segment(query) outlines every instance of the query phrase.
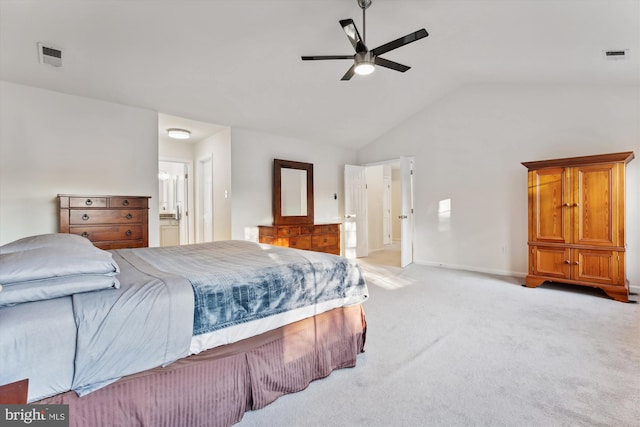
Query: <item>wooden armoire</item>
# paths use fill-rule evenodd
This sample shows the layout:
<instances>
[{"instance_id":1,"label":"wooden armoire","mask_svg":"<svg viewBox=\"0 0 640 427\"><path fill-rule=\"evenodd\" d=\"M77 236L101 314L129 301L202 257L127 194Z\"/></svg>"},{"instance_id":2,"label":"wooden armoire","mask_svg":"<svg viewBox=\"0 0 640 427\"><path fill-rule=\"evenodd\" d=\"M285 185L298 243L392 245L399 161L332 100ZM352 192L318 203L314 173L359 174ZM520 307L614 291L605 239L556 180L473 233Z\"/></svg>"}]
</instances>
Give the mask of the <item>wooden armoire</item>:
<instances>
[{"instance_id":1,"label":"wooden armoire","mask_svg":"<svg viewBox=\"0 0 640 427\"><path fill-rule=\"evenodd\" d=\"M634 152L617 153L521 163L528 168L528 249L529 265L525 283L527 287L536 287L547 281L564 283L601 288L607 295L616 300L627 302L629 287L625 272L625 176L626 164L634 158Z\"/></svg>"}]
</instances>

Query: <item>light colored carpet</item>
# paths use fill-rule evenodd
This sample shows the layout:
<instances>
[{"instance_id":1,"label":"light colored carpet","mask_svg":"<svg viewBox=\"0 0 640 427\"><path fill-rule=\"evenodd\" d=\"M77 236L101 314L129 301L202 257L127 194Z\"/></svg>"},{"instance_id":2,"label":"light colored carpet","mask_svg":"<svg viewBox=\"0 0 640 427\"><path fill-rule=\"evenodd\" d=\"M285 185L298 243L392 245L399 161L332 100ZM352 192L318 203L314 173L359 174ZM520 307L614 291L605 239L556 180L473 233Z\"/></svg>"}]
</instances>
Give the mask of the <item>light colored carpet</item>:
<instances>
[{"instance_id":1,"label":"light colored carpet","mask_svg":"<svg viewBox=\"0 0 640 427\"><path fill-rule=\"evenodd\" d=\"M600 290L562 285L547 285L534 289L521 287L519 279L415 265L402 269L365 260L361 262L370 290L370 299L364 303L368 325L365 353L359 355L356 368L334 371L329 377L314 382L304 391L282 397L265 408L245 414L239 426L626 426L640 426L640 304L626 304L610 300Z\"/></svg>"}]
</instances>

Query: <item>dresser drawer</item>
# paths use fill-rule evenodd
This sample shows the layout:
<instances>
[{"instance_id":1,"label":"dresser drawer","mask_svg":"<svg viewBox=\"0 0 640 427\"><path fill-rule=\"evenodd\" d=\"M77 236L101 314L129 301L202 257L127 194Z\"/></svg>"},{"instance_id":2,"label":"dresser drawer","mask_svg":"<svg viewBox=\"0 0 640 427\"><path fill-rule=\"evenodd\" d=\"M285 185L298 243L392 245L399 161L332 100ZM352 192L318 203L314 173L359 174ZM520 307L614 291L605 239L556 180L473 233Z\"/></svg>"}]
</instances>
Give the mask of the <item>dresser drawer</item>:
<instances>
[{"instance_id":1,"label":"dresser drawer","mask_svg":"<svg viewBox=\"0 0 640 427\"><path fill-rule=\"evenodd\" d=\"M102 224L141 223L143 214L143 211L139 210L118 209L114 210L100 209L79 209L77 210L71 210L69 214L70 218L69 221L71 225L85 225Z\"/></svg>"},{"instance_id":2,"label":"dresser drawer","mask_svg":"<svg viewBox=\"0 0 640 427\"><path fill-rule=\"evenodd\" d=\"M107 207L107 197L69 197L69 208L103 208Z\"/></svg>"},{"instance_id":3,"label":"dresser drawer","mask_svg":"<svg viewBox=\"0 0 640 427\"><path fill-rule=\"evenodd\" d=\"M119 226L103 226L81 227L70 227L70 233L80 235L87 238L92 242L107 241L115 241L122 240L126 241L133 240L139 240L143 238L142 226L138 224L129 226L125 225Z\"/></svg>"},{"instance_id":4,"label":"dresser drawer","mask_svg":"<svg viewBox=\"0 0 640 427\"><path fill-rule=\"evenodd\" d=\"M312 236L312 240L311 242L313 248L322 248L336 246L338 245L338 236L335 234L328 234L326 235L316 235Z\"/></svg>"},{"instance_id":5,"label":"dresser drawer","mask_svg":"<svg viewBox=\"0 0 640 427\"><path fill-rule=\"evenodd\" d=\"M285 237L296 236L300 235L300 227L298 226L292 226L290 227L277 227L276 232L277 237Z\"/></svg>"},{"instance_id":6,"label":"dresser drawer","mask_svg":"<svg viewBox=\"0 0 640 427\"><path fill-rule=\"evenodd\" d=\"M113 196L109 198L109 208L148 208L148 199L136 197L132 198L123 196Z\"/></svg>"},{"instance_id":7,"label":"dresser drawer","mask_svg":"<svg viewBox=\"0 0 640 427\"><path fill-rule=\"evenodd\" d=\"M315 226L313 225L302 225L304 226L300 226L300 234L304 235L305 234L313 234L315 229Z\"/></svg>"},{"instance_id":8,"label":"dresser drawer","mask_svg":"<svg viewBox=\"0 0 640 427\"><path fill-rule=\"evenodd\" d=\"M298 237L294 237L289 239L289 245L287 245L291 248L302 249L310 249L311 247L311 236L300 236Z\"/></svg>"},{"instance_id":9,"label":"dresser drawer","mask_svg":"<svg viewBox=\"0 0 640 427\"><path fill-rule=\"evenodd\" d=\"M335 224L329 224L325 225L318 225L314 226L313 234L318 234L339 233L339 229L340 229L339 225Z\"/></svg>"}]
</instances>

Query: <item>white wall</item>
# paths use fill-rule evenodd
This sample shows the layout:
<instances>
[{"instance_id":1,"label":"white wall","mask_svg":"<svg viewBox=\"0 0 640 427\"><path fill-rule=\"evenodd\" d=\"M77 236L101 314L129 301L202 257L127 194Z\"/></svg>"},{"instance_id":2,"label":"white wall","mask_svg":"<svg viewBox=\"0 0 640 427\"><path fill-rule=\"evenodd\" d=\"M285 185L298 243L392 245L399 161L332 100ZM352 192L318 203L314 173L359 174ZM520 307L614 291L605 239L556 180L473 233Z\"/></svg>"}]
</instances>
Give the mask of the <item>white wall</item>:
<instances>
[{"instance_id":1,"label":"white wall","mask_svg":"<svg viewBox=\"0 0 640 427\"><path fill-rule=\"evenodd\" d=\"M231 132L232 186L232 214L233 218L232 231L232 239L257 239L257 225L269 225L273 222L272 203L273 159L278 159L314 163L314 210L315 222L342 222L344 209L344 164L355 162L355 151L325 145L318 147L309 142L255 131L234 128ZM337 193L337 201L333 196Z\"/></svg>"},{"instance_id":2,"label":"white wall","mask_svg":"<svg viewBox=\"0 0 640 427\"><path fill-rule=\"evenodd\" d=\"M49 91L2 81L0 85L0 245L25 236L58 231L57 194L98 194L151 196L149 215L149 244L156 247L159 243L158 196L158 121L157 112Z\"/></svg>"},{"instance_id":3,"label":"white wall","mask_svg":"<svg viewBox=\"0 0 640 427\"><path fill-rule=\"evenodd\" d=\"M519 162L633 150L640 157L640 86L568 86L496 85L464 86L408 120L358 152L359 163L368 163L401 156L415 156L415 262L497 273L524 275L527 267L527 170ZM640 228L637 223L640 212L640 158L629 163L627 171L627 272L631 285L640 286L640 264L634 261L640 257ZM450 227L439 227L437 212L439 200L451 198L452 213Z\"/></svg>"}]
</instances>

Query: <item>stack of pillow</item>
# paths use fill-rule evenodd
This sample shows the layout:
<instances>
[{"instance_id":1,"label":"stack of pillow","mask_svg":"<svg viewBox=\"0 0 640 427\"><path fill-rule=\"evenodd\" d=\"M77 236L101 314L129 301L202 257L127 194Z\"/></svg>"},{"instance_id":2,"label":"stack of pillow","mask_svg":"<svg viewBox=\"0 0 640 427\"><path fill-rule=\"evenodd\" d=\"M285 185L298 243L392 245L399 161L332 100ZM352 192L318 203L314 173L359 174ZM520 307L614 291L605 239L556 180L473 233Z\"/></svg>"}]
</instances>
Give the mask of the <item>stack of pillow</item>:
<instances>
[{"instance_id":1,"label":"stack of pillow","mask_svg":"<svg viewBox=\"0 0 640 427\"><path fill-rule=\"evenodd\" d=\"M97 248L86 238L71 234L56 233L28 237L0 246L0 306L57 298L83 292L112 288L119 288L120 284L116 276L120 271L111 253Z\"/></svg>"}]
</instances>

